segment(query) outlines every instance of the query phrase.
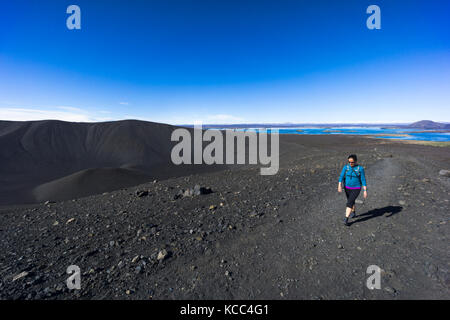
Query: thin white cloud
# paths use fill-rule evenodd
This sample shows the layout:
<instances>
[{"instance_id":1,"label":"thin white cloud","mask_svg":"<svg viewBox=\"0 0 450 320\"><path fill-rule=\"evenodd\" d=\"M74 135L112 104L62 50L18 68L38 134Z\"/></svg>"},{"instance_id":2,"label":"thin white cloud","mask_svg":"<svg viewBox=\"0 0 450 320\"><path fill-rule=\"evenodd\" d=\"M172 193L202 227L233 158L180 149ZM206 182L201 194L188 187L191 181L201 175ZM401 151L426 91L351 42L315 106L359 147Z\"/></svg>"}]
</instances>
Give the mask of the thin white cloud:
<instances>
[{"instance_id":1,"label":"thin white cloud","mask_svg":"<svg viewBox=\"0 0 450 320\"><path fill-rule=\"evenodd\" d=\"M245 119L228 114L219 114L205 115L202 117L198 117L170 119L160 119L138 116L130 114L120 115L116 115L106 110L101 110L95 113L79 108L69 106L39 107L11 107L0 107L0 120L23 121L54 120L59 120L73 122L94 122L113 121L127 119L132 119L155 122L174 124L192 124L196 123L211 124L230 124L243 123Z\"/></svg>"},{"instance_id":2,"label":"thin white cloud","mask_svg":"<svg viewBox=\"0 0 450 320\"><path fill-rule=\"evenodd\" d=\"M0 108L0 120L23 121L52 120L58 120L74 122L94 122L116 120L110 117L98 117L82 109L78 108L63 106L59 106L57 107L44 108L24 107L16 107Z\"/></svg>"},{"instance_id":3,"label":"thin white cloud","mask_svg":"<svg viewBox=\"0 0 450 320\"><path fill-rule=\"evenodd\" d=\"M79 108L67 106L56 106L58 107L54 107L56 108L72 112L85 112L85 111Z\"/></svg>"},{"instance_id":4,"label":"thin white cloud","mask_svg":"<svg viewBox=\"0 0 450 320\"><path fill-rule=\"evenodd\" d=\"M129 102L119 102L119 104L124 105L129 105Z\"/></svg>"}]
</instances>

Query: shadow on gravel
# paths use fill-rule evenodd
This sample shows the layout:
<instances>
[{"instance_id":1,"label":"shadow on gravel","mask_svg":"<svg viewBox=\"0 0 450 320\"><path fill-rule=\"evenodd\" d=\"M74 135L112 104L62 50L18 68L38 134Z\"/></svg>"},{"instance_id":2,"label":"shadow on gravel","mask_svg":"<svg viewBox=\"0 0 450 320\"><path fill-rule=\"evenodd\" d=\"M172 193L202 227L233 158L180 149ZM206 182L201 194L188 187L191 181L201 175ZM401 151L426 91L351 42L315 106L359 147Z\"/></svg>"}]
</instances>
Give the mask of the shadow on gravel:
<instances>
[{"instance_id":1,"label":"shadow on gravel","mask_svg":"<svg viewBox=\"0 0 450 320\"><path fill-rule=\"evenodd\" d=\"M360 219L354 221L349 224L353 224L363 222L377 217L382 216L386 213L391 213L385 217L390 217L395 214L400 213L398 212L402 211L403 207L399 206L386 206L386 207L374 209L362 214L361 214L356 217Z\"/></svg>"}]
</instances>

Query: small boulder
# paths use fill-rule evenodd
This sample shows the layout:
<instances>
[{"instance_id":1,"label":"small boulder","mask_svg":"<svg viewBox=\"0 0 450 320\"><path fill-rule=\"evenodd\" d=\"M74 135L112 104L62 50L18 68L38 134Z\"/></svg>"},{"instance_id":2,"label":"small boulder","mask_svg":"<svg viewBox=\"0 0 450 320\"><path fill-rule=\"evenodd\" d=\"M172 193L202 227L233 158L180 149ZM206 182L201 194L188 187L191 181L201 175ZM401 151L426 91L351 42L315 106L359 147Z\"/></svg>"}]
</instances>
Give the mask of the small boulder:
<instances>
[{"instance_id":1,"label":"small boulder","mask_svg":"<svg viewBox=\"0 0 450 320\"><path fill-rule=\"evenodd\" d=\"M163 260L167 258L169 254L164 248L163 250L159 251L158 255L157 256L157 260L159 261Z\"/></svg>"},{"instance_id":2,"label":"small boulder","mask_svg":"<svg viewBox=\"0 0 450 320\"><path fill-rule=\"evenodd\" d=\"M173 198L174 200L178 199L182 197L190 197L194 196L207 194L212 193L212 192L211 188L203 187L197 184L197 185L194 186L194 188L189 188L185 190L184 189L179 191Z\"/></svg>"}]
</instances>

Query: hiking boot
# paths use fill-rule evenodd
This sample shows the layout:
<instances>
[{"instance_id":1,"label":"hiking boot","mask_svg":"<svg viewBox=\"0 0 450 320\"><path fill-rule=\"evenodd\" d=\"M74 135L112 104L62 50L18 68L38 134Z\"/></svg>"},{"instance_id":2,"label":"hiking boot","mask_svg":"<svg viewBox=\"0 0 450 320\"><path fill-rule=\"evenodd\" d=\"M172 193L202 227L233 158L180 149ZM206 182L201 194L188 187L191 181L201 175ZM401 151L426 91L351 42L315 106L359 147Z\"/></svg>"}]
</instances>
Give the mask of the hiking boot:
<instances>
[{"instance_id":1,"label":"hiking boot","mask_svg":"<svg viewBox=\"0 0 450 320\"><path fill-rule=\"evenodd\" d=\"M344 219L344 224L347 226L349 226L348 219L346 216Z\"/></svg>"}]
</instances>

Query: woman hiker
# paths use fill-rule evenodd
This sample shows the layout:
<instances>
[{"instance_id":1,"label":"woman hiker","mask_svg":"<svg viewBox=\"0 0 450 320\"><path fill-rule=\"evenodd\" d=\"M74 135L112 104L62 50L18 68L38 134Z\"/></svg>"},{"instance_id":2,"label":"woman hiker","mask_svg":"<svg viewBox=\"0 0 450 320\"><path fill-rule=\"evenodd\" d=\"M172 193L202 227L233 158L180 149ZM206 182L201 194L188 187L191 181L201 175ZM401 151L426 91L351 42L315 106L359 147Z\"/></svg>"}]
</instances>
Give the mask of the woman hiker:
<instances>
[{"instance_id":1,"label":"woman hiker","mask_svg":"<svg viewBox=\"0 0 450 320\"><path fill-rule=\"evenodd\" d=\"M367 189L365 175L363 167L357 164L357 156L353 154L348 157L348 163L343 168L339 177L338 192L342 192L342 186L344 185L345 189L345 193L347 198L346 211L344 220L344 224L349 227L348 218L352 218L356 216L355 207L355 201L357 197L358 197L362 187L364 191L364 198L367 198Z\"/></svg>"}]
</instances>

